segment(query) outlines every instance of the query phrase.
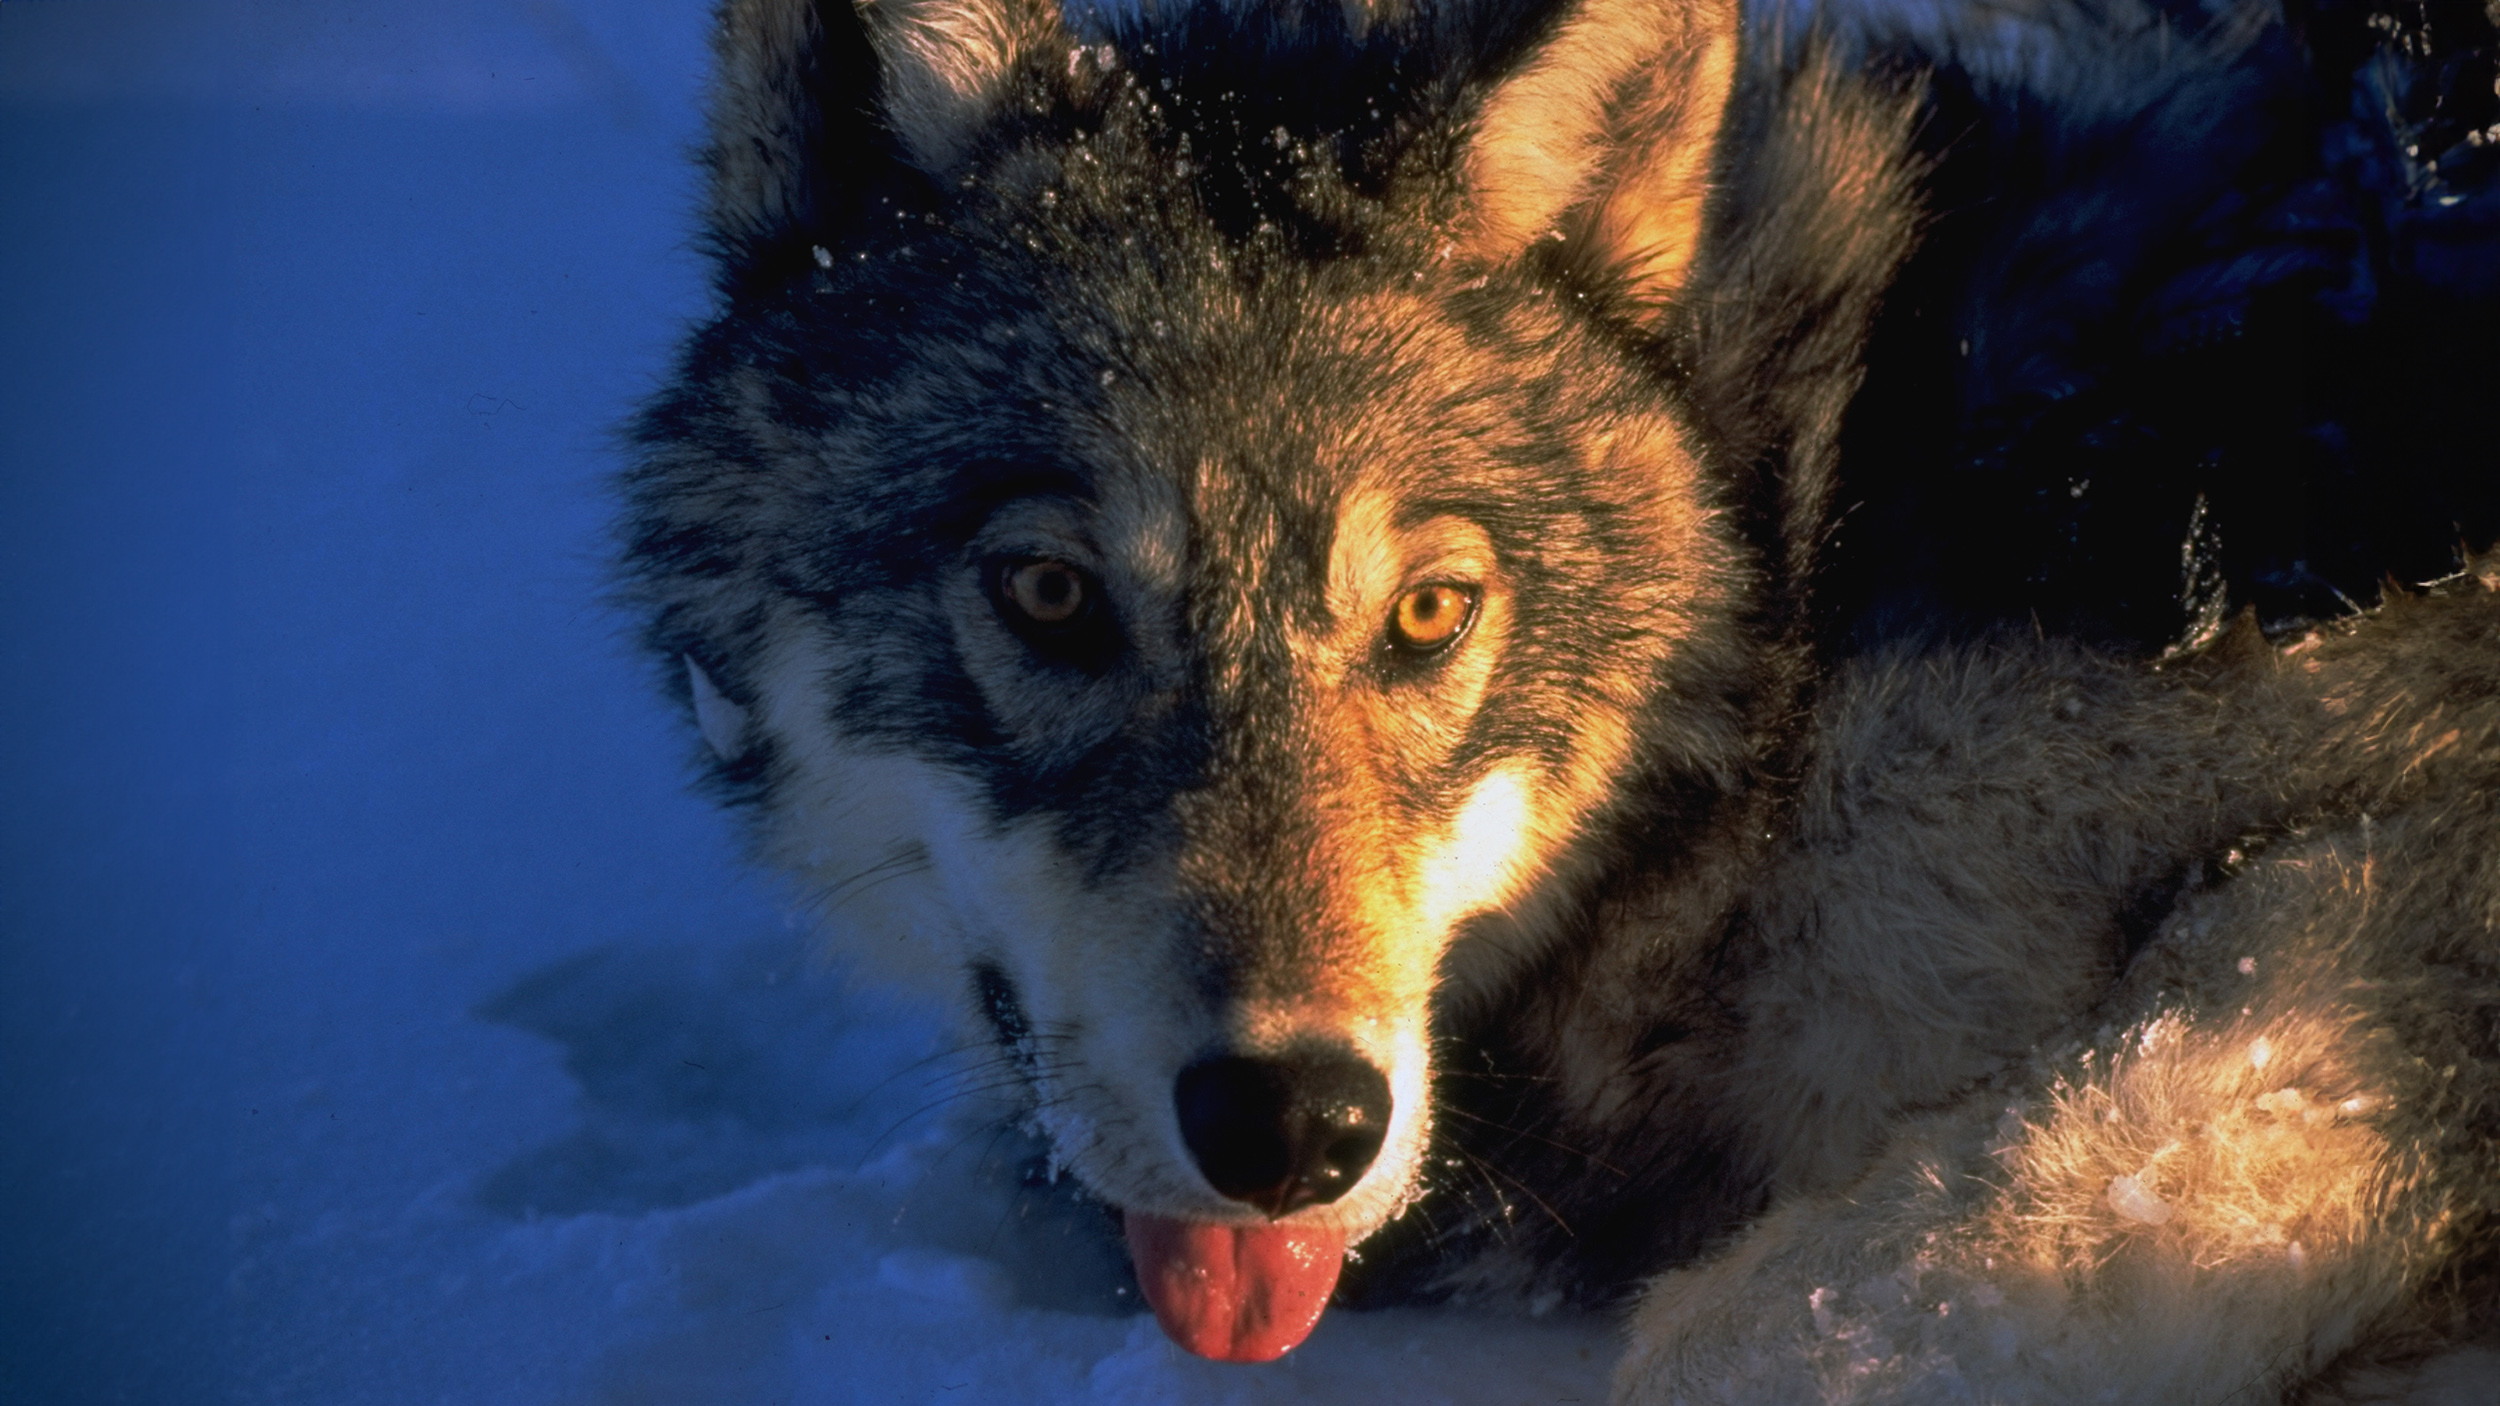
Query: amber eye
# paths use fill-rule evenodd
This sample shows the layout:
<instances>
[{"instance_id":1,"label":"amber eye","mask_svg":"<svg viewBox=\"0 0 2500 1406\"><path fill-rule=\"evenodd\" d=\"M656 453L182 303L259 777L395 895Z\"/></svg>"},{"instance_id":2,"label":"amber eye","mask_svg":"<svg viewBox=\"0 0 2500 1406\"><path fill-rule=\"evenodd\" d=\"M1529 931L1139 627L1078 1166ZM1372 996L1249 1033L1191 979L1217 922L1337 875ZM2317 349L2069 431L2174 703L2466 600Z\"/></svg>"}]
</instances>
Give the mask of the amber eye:
<instances>
[{"instance_id":1,"label":"amber eye","mask_svg":"<svg viewBox=\"0 0 2500 1406\"><path fill-rule=\"evenodd\" d=\"M1002 570L999 591L1003 604L1030 623L1047 626L1065 624L1077 618L1088 605L1088 587L1084 575L1069 564L1053 560L1034 560L1007 564Z\"/></svg>"},{"instance_id":2,"label":"amber eye","mask_svg":"<svg viewBox=\"0 0 2500 1406\"><path fill-rule=\"evenodd\" d=\"M1475 613L1477 598L1472 588L1448 583L1432 583L1411 590L1398 600L1389 627L1390 640L1399 649L1420 653L1434 652L1449 646L1463 634Z\"/></svg>"}]
</instances>

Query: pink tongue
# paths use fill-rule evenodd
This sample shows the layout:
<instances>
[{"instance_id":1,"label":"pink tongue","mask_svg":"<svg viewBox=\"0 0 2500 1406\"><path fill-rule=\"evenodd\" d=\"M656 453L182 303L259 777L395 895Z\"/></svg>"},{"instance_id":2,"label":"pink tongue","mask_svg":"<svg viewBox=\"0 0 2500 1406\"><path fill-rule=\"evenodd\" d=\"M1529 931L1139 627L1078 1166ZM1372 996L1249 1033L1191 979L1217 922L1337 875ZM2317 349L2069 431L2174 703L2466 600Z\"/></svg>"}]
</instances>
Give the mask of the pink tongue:
<instances>
[{"instance_id":1,"label":"pink tongue","mask_svg":"<svg viewBox=\"0 0 2500 1406\"><path fill-rule=\"evenodd\" d=\"M1344 1234L1335 1230L1284 1225L1230 1226L1203 1224L1132 1212L1125 1215L1125 1233L1140 1284L1163 1329L1174 1342L1201 1356L1221 1361L1258 1362L1273 1360L1301 1343L1315 1326L1340 1273L1344 1252Z\"/></svg>"}]
</instances>

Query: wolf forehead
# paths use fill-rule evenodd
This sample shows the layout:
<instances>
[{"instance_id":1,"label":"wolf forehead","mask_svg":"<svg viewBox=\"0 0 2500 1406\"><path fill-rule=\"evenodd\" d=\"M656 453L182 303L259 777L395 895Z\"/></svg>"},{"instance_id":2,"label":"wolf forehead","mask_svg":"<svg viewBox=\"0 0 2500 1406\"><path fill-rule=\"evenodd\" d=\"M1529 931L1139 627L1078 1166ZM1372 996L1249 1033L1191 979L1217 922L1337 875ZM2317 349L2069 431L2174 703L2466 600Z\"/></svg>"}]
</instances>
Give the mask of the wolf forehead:
<instances>
[{"instance_id":1,"label":"wolf forehead","mask_svg":"<svg viewBox=\"0 0 2500 1406\"><path fill-rule=\"evenodd\" d=\"M810 268L717 324L699 341L681 394L657 412L649 437L689 442L713 470L806 465L816 486L862 504L879 531L949 510L959 515L1021 492L1108 490L1122 474L1167 484L1195 518L1325 546L1337 503L1355 487L1376 486L1429 509L1459 508L1492 521L1534 522L1611 505L1625 490L1588 472L1590 444L1672 412L1659 388L1531 281L1454 265L1423 230L1371 241L1363 253L1311 257L1273 227L1228 233L1186 184L1154 172L1155 197L1131 201L1110 177L1080 169L924 194L925 210L884 195L869 202L903 218L866 218ZM844 559L868 569L879 563L842 541Z\"/></svg>"},{"instance_id":2,"label":"wolf forehead","mask_svg":"<svg viewBox=\"0 0 2500 1406\"><path fill-rule=\"evenodd\" d=\"M705 553L713 574L833 607L865 594L921 586L952 570L1004 508L1041 499L1060 505L1058 537L1205 609L1232 611L1247 597L1255 618L1308 625L1328 612L1329 562L1351 503L1367 494L1391 502L1396 529L1451 515L1480 525L1529 609L1548 591L1601 587L1609 565L1655 556L1663 514L1689 532L1691 467L1670 406L1646 385L1590 374L1589 333L1560 317L1540 292L1413 286L1433 266L1354 260L1244 272L1185 267L1129 249L1125 235L1040 250L941 214L907 238L886 234L707 333L694 371L645 428L661 450L643 500L679 551ZM1654 459L1655 472L1626 478L1615 459Z\"/></svg>"},{"instance_id":3,"label":"wolf forehead","mask_svg":"<svg viewBox=\"0 0 2500 1406\"><path fill-rule=\"evenodd\" d=\"M1684 452L1657 400L1559 373L1547 362L1567 327L1468 329L1444 300L1377 286L1346 268L1265 277L1257 286L1108 276L1075 258L1064 264L988 262L932 299L868 268L808 295L701 391L719 406L721 441L699 450L717 473L758 473L817 526L808 585L827 591L882 585L938 566L1007 504L1038 498L1067 504L1061 529L1108 553L1126 546L1140 568L1218 588L1254 581L1277 606L1317 610L1348 502L1366 492L1395 501L1399 528L1447 514L1478 522L1517 566L1633 546L1643 507L1664 507L1673 466L1636 485L1598 470L1619 441L1671 458ZM807 298L852 305L822 322L808 317ZM887 304L909 325L860 323ZM1532 308L1488 314L1506 324L1534 321Z\"/></svg>"},{"instance_id":4,"label":"wolf forehead","mask_svg":"<svg viewBox=\"0 0 2500 1406\"><path fill-rule=\"evenodd\" d=\"M792 290L780 315L724 329L744 343L681 396L664 493L644 499L695 569L662 619L735 697L750 697L763 622L800 610L834 642L844 728L1017 782L993 794L1004 812L1051 804L1136 799L1141 765L1182 786L1220 760L1228 730L1287 722L1304 710L1317 659L1373 638L1397 591L1433 578L1499 594L1508 611L1559 627L1510 633L1502 664L1516 704L1480 710L1471 726L1479 743L1500 746L1505 716L1536 717L1550 688L1589 692L1592 658L1639 656L1698 601L1661 587L1676 562L1715 553L1679 429L1653 396L1609 395L1463 325L1440 300L1345 267L1236 283L1208 277L1121 280L1081 261L1037 262L1030 254L984 264L896 328L862 316L915 280L881 276L873 260ZM1083 657L1001 658L1002 636L966 632L1001 564L1046 558L1082 571L1108 640ZM1647 677L1612 680L1612 703L1645 695ZM1057 278L1082 291L1038 300L1032 290ZM1020 675L1004 701L979 676ZM1548 344L1571 332L1550 321L1533 340ZM1337 682L1362 659L1334 657ZM1655 472L1625 477L1627 455Z\"/></svg>"}]
</instances>

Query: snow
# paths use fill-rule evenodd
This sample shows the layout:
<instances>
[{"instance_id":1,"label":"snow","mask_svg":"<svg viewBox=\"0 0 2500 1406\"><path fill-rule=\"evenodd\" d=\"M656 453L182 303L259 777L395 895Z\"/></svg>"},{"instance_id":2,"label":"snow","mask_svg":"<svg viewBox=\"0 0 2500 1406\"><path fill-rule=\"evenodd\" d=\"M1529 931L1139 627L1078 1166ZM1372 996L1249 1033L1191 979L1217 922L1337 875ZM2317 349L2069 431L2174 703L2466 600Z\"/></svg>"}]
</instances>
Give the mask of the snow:
<instances>
[{"instance_id":1,"label":"snow","mask_svg":"<svg viewBox=\"0 0 2500 1406\"><path fill-rule=\"evenodd\" d=\"M2112 1178L2106 1191L2106 1200L2114 1212L2128 1221L2155 1226L2165 1224L2172 1218L2173 1208L2165 1201L2139 1176L2122 1174Z\"/></svg>"},{"instance_id":2,"label":"snow","mask_svg":"<svg viewBox=\"0 0 2500 1406\"><path fill-rule=\"evenodd\" d=\"M824 964L690 781L701 738L670 714L603 592L613 427L657 381L705 294L687 233L704 2L379 5L373 0L48 0L0 7L0 348L0 865L0 1181L0 1398L15 1402L1521 1402L1602 1400L1611 1324L1422 1311L1331 1315L1308 1345L1273 1367L1219 1367L1175 1353L1140 1311L1107 1227L980 1094L994 1070L924 1012Z\"/></svg>"}]
</instances>

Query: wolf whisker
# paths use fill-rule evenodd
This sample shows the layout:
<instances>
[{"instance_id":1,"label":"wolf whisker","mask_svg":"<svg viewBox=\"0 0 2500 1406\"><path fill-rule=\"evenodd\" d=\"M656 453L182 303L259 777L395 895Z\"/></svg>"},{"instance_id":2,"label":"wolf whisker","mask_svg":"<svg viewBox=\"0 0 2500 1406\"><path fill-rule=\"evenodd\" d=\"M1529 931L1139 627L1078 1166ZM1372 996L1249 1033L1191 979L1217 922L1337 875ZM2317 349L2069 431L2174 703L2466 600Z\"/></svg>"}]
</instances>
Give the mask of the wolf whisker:
<instances>
[{"instance_id":1,"label":"wolf whisker","mask_svg":"<svg viewBox=\"0 0 2500 1406\"><path fill-rule=\"evenodd\" d=\"M1501 1123L1456 1106L1444 1106L1439 1111L1442 1115L1459 1118L1493 1130L1538 1143L1578 1158L1618 1176L1629 1176L1625 1171L1594 1153L1528 1130Z\"/></svg>"},{"instance_id":2,"label":"wolf whisker","mask_svg":"<svg viewBox=\"0 0 2500 1406\"><path fill-rule=\"evenodd\" d=\"M1505 1171L1497 1165L1479 1154L1462 1151L1460 1155L1483 1172L1508 1184L1538 1208L1568 1237L1576 1238L1576 1234L1566 1220L1529 1184Z\"/></svg>"},{"instance_id":3,"label":"wolf whisker","mask_svg":"<svg viewBox=\"0 0 2500 1406\"><path fill-rule=\"evenodd\" d=\"M886 882L929 872L932 864L924 847L909 842L897 844L878 860L855 871L825 888L817 902L819 912L828 915L836 913L845 905Z\"/></svg>"}]
</instances>

